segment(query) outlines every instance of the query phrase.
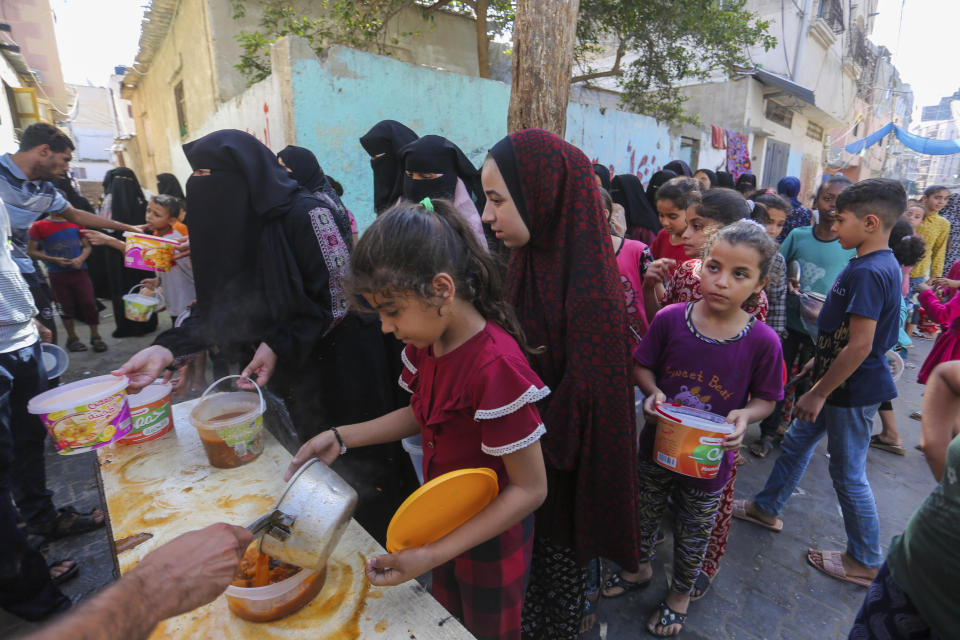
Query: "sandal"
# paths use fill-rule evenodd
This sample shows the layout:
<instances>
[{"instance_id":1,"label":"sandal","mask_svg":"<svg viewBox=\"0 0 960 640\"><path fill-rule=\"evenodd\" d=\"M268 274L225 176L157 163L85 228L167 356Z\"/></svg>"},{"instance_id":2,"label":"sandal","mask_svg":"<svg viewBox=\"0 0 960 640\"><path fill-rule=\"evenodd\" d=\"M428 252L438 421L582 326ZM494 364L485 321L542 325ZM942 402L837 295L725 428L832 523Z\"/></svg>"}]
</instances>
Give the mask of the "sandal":
<instances>
[{"instance_id":1,"label":"sandal","mask_svg":"<svg viewBox=\"0 0 960 640\"><path fill-rule=\"evenodd\" d=\"M593 629L598 620L596 609L597 609L597 602L599 598L599 593L597 593L595 601L590 599L592 598L588 595L585 600L584 608L579 627L579 633L582 634L586 633Z\"/></svg>"},{"instance_id":2,"label":"sandal","mask_svg":"<svg viewBox=\"0 0 960 640\"><path fill-rule=\"evenodd\" d=\"M66 571L55 577L51 575L51 580L54 585L58 586L70 580L78 575L79 571L79 565L74 559L59 559L47 564L52 575L54 569L58 568L63 568L67 563L71 563Z\"/></svg>"},{"instance_id":3,"label":"sandal","mask_svg":"<svg viewBox=\"0 0 960 640\"><path fill-rule=\"evenodd\" d=\"M746 500L734 500L733 505L733 517L742 520L753 523L772 531L777 532L781 532L783 527L783 521L777 518L775 523L771 524L749 514L746 510Z\"/></svg>"},{"instance_id":4,"label":"sandal","mask_svg":"<svg viewBox=\"0 0 960 640\"><path fill-rule=\"evenodd\" d=\"M77 338L69 338L66 344L68 351L73 352L84 352L88 350L86 346Z\"/></svg>"},{"instance_id":5,"label":"sandal","mask_svg":"<svg viewBox=\"0 0 960 640\"><path fill-rule=\"evenodd\" d=\"M630 592L645 589L651 582L653 578L642 581L631 581L623 578L620 573L616 573L605 580L601 592L604 597L610 599L618 598ZM623 591L612 595L607 593L608 589L619 588Z\"/></svg>"},{"instance_id":6,"label":"sandal","mask_svg":"<svg viewBox=\"0 0 960 640\"><path fill-rule=\"evenodd\" d=\"M28 526L28 532L43 536L48 540L54 540L94 530L104 526L105 522L105 516L98 508L87 512L79 512L72 506L60 508L56 517L43 523ZM103 518L99 521L95 520L98 514Z\"/></svg>"},{"instance_id":7,"label":"sandal","mask_svg":"<svg viewBox=\"0 0 960 640\"><path fill-rule=\"evenodd\" d=\"M899 455L903 456L906 452L903 446L888 443L881 440L878 435L872 435L868 446L875 448Z\"/></svg>"},{"instance_id":8,"label":"sandal","mask_svg":"<svg viewBox=\"0 0 960 640\"><path fill-rule=\"evenodd\" d=\"M665 601L661 601L658 607L656 614L657 619L654 625L647 624L647 632L656 637L674 637L680 634L686 619L687 614L677 612L666 605ZM658 624L662 628L680 624L681 629L676 633L657 633L655 629Z\"/></svg>"},{"instance_id":9,"label":"sandal","mask_svg":"<svg viewBox=\"0 0 960 640\"><path fill-rule=\"evenodd\" d=\"M104 352L108 350L108 346L100 337L91 339L91 343L94 351L100 353Z\"/></svg>"},{"instance_id":10,"label":"sandal","mask_svg":"<svg viewBox=\"0 0 960 640\"><path fill-rule=\"evenodd\" d=\"M869 587L873 580L868 578L852 576L847 575L842 560L842 551L826 551L822 550L808 549L807 556L807 561L811 566L829 576L836 579L863 587Z\"/></svg>"},{"instance_id":11,"label":"sandal","mask_svg":"<svg viewBox=\"0 0 960 640\"><path fill-rule=\"evenodd\" d=\"M705 596L712 584L712 580L701 570L694 583L694 589L699 591L699 595L690 594L690 600L695 601ZM672 575L668 573L666 578L668 588L672 588Z\"/></svg>"},{"instance_id":12,"label":"sandal","mask_svg":"<svg viewBox=\"0 0 960 640\"><path fill-rule=\"evenodd\" d=\"M761 459L766 457L774 448L773 438L769 436L763 436L756 440L748 447L751 454Z\"/></svg>"}]
</instances>

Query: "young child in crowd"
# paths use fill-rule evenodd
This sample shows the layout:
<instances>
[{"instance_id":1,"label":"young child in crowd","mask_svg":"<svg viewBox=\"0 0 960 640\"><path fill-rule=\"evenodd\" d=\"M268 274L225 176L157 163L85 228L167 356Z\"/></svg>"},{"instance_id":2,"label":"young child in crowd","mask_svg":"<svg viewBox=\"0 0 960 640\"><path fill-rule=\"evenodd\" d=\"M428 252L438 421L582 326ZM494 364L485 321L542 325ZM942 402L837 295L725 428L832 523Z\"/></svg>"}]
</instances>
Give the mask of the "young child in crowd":
<instances>
[{"instance_id":1,"label":"young child in crowd","mask_svg":"<svg viewBox=\"0 0 960 640\"><path fill-rule=\"evenodd\" d=\"M950 223L938 214L946 205L950 192L946 186L935 185L925 188L921 202L924 208L923 220L914 230L926 240L927 252L910 273L911 297L920 291L919 284L930 278L942 278L948 239L950 235ZM907 332L918 337L925 337L914 330L920 319L919 307L914 310L911 321L907 326Z\"/></svg>"},{"instance_id":2,"label":"young child in crowd","mask_svg":"<svg viewBox=\"0 0 960 640\"><path fill-rule=\"evenodd\" d=\"M520 618L533 542L533 511L544 501L547 484L539 440L546 431L535 403L551 392L528 366L523 347L523 337L512 310L503 300L501 273L450 202L426 199L420 204L402 202L380 216L366 231L352 254L352 291L359 304L378 313L384 329L406 342L400 384L412 394L409 406L367 422L332 428L309 440L294 457L287 476L314 456L329 464L350 448L393 441L421 433L424 445L423 471L426 481L459 469L486 467L496 471L501 491L492 503L461 526L430 545L367 559L366 571L372 585L398 585L433 568L433 595L478 638L520 638Z\"/></svg>"},{"instance_id":3,"label":"young child in crowd","mask_svg":"<svg viewBox=\"0 0 960 640\"><path fill-rule=\"evenodd\" d=\"M814 206L819 213L815 225L795 228L790 232L780 248L786 264L799 263L800 279L789 284L794 293L800 291L826 295L835 279L855 254L855 250L843 248L833 227L836 220L836 199L851 183L845 176L833 176L822 182L815 195ZM802 321L799 295L788 295L786 311L787 338L782 342L788 376L792 378L795 366L799 369L813 355L813 341ZM805 387L802 381L786 391L785 399L761 425L761 438L750 445L751 454L765 458L775 446L783 430L785 414L788 420L794 397L804 394Z\"/></svg>"},{"instance_id":4,"label":"young child in crowd","mask_svg":"<svg viewBox=\"0 0 960 640\"><path fill-rule=\"evenodd\" d=\"M782 339L786 339L786 297L787 293L786 262L782 255L778 252L775 256L771 268L768 283L764 290L768 299L769 309L766 322ZM753 201L754 205L751 214L751 218L764 226L769 236L776 242L785 223L787 215L790 210L790 205L779 196L771 192L767 192L756 196Z\"/></svg>"},{"instance_id":5,"label":"young child in crowd","mask_svg":"<svg viewBox=\"0 0 960 640\"><path fill-rule=\"evenodd\" d=\"M29 231L28 253L30 257L45 261L54 296L61 308L61 318L68 335L66 346L70 352L88 351L86 347L76 334L74 318L78 317L88 325L90 332L90 342L95 352L105 352L108 348L98 332L99 314L91 280L85 262L92 249L90 242L81 233L83 228L58 215L51 214L48 218L34 222Z\"/></svg>"},{"instance_id":6,"label":"young child in crowd","mask_svg":"<svg viewBox=\"0 0 960 640\"><path fill-rule=\"evenodd\" d=\"M925 209L922 203L918 200L909 200L907 208L903 214L902 219L906 220L915 231L923 222Z\"/></svg>"},{"instance_id":7,"label":"young child in crowd","mask_svg":"<svg viewBox=\"0 0 960 640\"><path fill-rule=\"evenodd\" d=\"M918 374L918 382L924 385L933 369L942 362L960 359L960 296L953 294L945 304L937 295L937 288L948 288L956 290L960 285L960 281L943 278L934 278L918 285L918 299L931 321L947 327L945 331L938 337L922 366Z\"/></svg>"},{"instance_id":8,"label":"young child in crowd","mask_svg":"<svg viewBox=\"0 0 960 640\"><path fill-rule=\"evenodd\" d=\"M681 237L687 226L687 212L692 211L699 202L701 197L700 183L695 178L677 177L668 181L656 190L656 206L660 223L663 227L659 232L650 250L655 259L664 258L674 260L674 266L669 270L672 275L676 267L687 259Z\"/></svg>"},{"instance_id":9,"label":"young child in crowd","mask_svg":"<svg viewBox=\"0 0 960 640\"><path fill-rule=\"evenodd\" d=\"M883 560L876 503L866 475L866 459L872 431L873 418L881 402L893 399L897 392L884 353L896 343L900 303L900 267L888 245L890 232L906 207L906 193L897 181L885 179L867 179L844 190L837 198L835 227L842 247L858 252L836 279L819 315L816 355L812 365L814 386L796 402L795 419L782 441L783 453L779 456L763 490L751 501L739 500L734 505L734 516L778 532L784 527L779 515L798 485L814 451L825 434L830 455L829 471L838 496L847 534L846 551L808 549L808 564L832 577L866 587L875 576Z\"/></svg>"},{"instance_id":10,"label":"young child in crowd","mask_svg":"<svg viewBox=\"0 0 960 640\"><path fill-rule=\"evenodd\" d=\"M161 286L168 313L175 324L177 318L196 297L192 264L188 256L174 262L169 271L159 273L157 278L143 279L142 284L154 289ZM146 212L146 224L153 235L166 237L170 239L184 239L188 237L188 228L179 221L182 200L171 195L155 195L149 201Z\"/></svg>"},{"instance_id":11,"label":"young child in crowd","mask_svg":"<svg viewBox=\"0 0 960 640\"><path fill-rule=\"evenodd\" d=\"M717 188L702 194L700 202L693 205L686 213L686 226L680 237L686 260L678 265L675 260L667 258L657 259L649 266L644 278L644 298L647 308L648 321L654 316L660 307L679 302L695 301L703 297L699 286L702 251L709 237L722 227L749 216L750 209L743 197L734 190ZM763 321L767 317L768 305L765 293L761 292L758 298L747 301L745 310Z\"/></svg>"},{"instance_id":12,"label":"young child in crowd","mask_svg":"<svg viewBox=\"0 0 960 640\"><path fill-rule=\"evenodd\" d=\"M611 240L616 258L630 322L631 336L631 344L635 347L646 332L648 324L645 313L642 282L648 265L654 261L648 247L642 242L617 236L612 221L612 210L613 204L611 196L604 188L599 187L606 218L611 226Z\"/></svg>"},{"instance_id":13,"label":"young child in crowd","mask_svg":"<svg viewBox=\"0 0 960 640\"><path fill-rule=\"evenodd\" d=\"M682 236L688 256L702 256L708 240L721 229L748 216L749 207L743 197L734 190L719 188L710 190L703 194L702 200L688 220L688 225ZM725 552L729 531L737 469L734 464L724 483L718 486L722 489L720 505L709 540L701 573L697 574L692 597L701 598L710 586L710 582L719 570L719 562ZM662 299L663 306L681 302L694 302L704 298L701 283L703 261L696 258L687 261L678 268ZM636 587L635 574L620 572L605 583L603 593L604 597L617 597ZM742 310L762 321L766 316L768 306L762 285L757 295L744 297ZM653 285L667 277L667 265L661 259L649 266L644 282L645 300ZM655 299L654 304L648 306L648 318L654 317L658 309ZM703 390L698 384L689 389L692 394L699 394ZM752 223L762 234L764 228Z\"/></svg>"},{"instance_id":14,"label":"young child in crowd","mask_svg":"<svg viewBox=\"0 0 960 640\"><path fill-rule=\"evenodd\" d=\"M646 396L644 409L649 419L641 434L639 472L640 569L633 582L643 584L652 580L656 536L671 496L675 513L672 587L646 625L650 633L659 637L675 636L681 631L718 511L722 489L732 475L735 453L749 424L767 416L782 395L783 365L779 339L773 331L743 309L749 299L762 293L777 246L760 225L744 219L716 231L706 244L700 278L701 300L668 306L655 316L647 335L635 352L634 378ZM670 471L654 462L653 449L658 406L669 401L725 416L733 431L723 438L723 455L718 476L712 479L695 479ZM710 381L710 385L690 389L692 379ZM734 370L747 375L731 375Z\"/></svg>"},{"instance_id":15,"label":"young child in crowd","mask_svg":"<svg viewBox=\"0 0 960 640\"><path fill-rule=\"evenodd\" d=\"M908 314L906 299L909 287L908 272L922 257L925 251L925 242L921 236L913 234L913 226L902 216L890 232L889 245L904 274L901 284L900 314L898 328L898 337L895 349L905 362L907 358L907 348L912 346L912 342L904 327ZM905 450L897 426L892 401L884 401L878 409L882 430L871 437L869 446L900 455L905 455Z\"/></svg>"}]
</instances>

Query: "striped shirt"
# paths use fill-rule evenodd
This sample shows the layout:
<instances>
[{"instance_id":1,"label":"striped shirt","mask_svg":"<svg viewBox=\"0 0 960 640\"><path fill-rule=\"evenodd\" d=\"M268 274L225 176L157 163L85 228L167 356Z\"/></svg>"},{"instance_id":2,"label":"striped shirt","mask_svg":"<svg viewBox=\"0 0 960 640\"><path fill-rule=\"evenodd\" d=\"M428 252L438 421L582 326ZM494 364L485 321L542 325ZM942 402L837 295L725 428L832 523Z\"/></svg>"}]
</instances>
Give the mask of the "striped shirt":
<instances>
[{"instance_id":1,"label":"striped shirt","mask_svg":"<svg viewBox=\"0 0 960 640\"><path fill-rule=\"evenodd\" d=\"M69 203L50 181L42 180L29 180L22 170L13 160L11 154L7 153L0 156L0 198L7 207L10 232L13 243L13 258L22 273L31 274L35 271L32 261L27 254L28 233L32 223L45 214L61 212L69 207Z\"/></svg>"},{"instance_id":2,"label":"striped shirt","mask_svg":"<svg viewBox=\"0 0 960 640\"><path fill-rule=\"evenodd\" d=\"M4 203L0 199L0 353L8 353L34 344L39 338L33 319L37 311L28 287L10 253L10 220Z\"/></svg>"}]
</instances>

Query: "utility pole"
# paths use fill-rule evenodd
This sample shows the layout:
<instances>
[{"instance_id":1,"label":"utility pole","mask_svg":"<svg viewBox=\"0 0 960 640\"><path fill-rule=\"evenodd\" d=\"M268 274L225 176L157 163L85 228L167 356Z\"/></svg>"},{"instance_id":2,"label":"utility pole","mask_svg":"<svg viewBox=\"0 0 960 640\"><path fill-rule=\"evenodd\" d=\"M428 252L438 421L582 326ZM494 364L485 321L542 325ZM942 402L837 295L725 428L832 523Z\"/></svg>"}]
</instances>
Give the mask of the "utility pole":
<instances>
[{"instance_id":1,"label":"utility pole","mask_svg":"<svg viewBox=\"0 0 960 640\"><path fill-rule=\"evenodd\" d=\"M513 76L507 128L511 132L527 128L540 128L553 132L560 137L564 136L579 5L579 0L518 0L514 25Z\"/></svg>"}]
</instances>

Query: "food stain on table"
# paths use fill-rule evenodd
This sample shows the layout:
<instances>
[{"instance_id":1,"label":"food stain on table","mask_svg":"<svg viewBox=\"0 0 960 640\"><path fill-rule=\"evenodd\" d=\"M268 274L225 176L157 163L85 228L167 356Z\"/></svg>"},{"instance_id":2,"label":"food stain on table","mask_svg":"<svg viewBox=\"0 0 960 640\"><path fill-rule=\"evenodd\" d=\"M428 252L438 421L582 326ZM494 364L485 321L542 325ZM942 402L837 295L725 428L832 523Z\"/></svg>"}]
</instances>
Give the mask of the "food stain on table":
<instances>
[{"instance_id":1,"label":"food stain on table","mask_svg":"<svg viewBox=\"0 0 960 640\"><path fill-rule=\"evenodd\" d=\"M249 507L254 510L252 505L256 505L255 511L261 512L265 512L272 509L275 503L276 499L270 496L245 494L247 495L235 496L231 495L219 497L216 501L217 506L221 508L231 510L238 505L242 504Z\"/></svg>"},{"instance_id":2,"label":"food stain on table","mask_svg":"<svg viewBox=\"0 0 960 640\"><path fill-rule=\"evenodd\" d=\"M383 633L388 629L388 624L386 619L381 619L375 626L374 628L377 633Z\"/></svg>"}]
</instances>

